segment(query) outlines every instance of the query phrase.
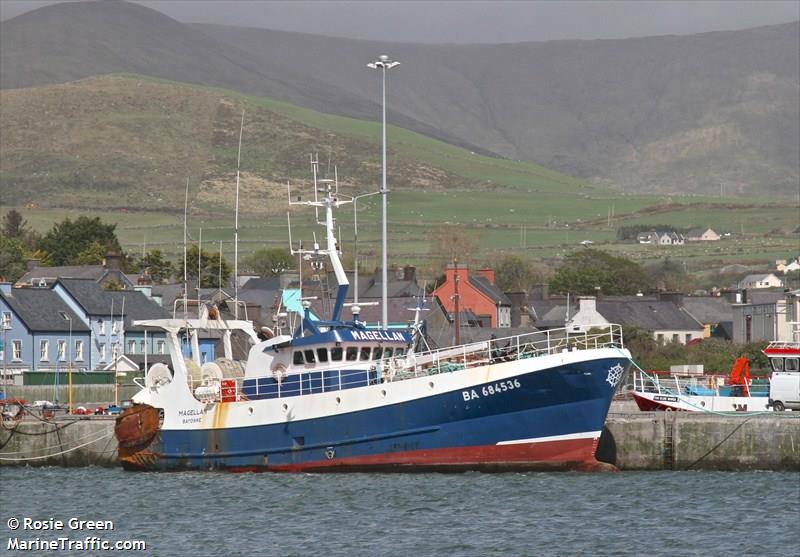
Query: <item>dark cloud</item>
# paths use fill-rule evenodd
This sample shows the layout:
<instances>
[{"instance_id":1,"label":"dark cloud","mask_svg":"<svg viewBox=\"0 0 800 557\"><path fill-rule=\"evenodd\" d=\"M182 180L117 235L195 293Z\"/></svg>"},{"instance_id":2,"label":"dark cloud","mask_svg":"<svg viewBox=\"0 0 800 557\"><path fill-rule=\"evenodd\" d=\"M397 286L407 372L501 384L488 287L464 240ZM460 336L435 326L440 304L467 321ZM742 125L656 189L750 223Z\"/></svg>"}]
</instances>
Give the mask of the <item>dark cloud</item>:
<instances>
[{"instance_id":1,"label":"dark cloud","mask_svg":"<svg viewBox=\"0 0 800 557\"><path fill-rule=\"evenodd\" d=\"M275 1L253 0L222 1L206 0L140 0L139 2L181 21L259 27L356 38L411 42L489 43L573 39L617 38L669 34L686 34L717 30L737 29L800 20L800 1L612 1L587 0L565 1L351 1ZM6 19L53 2L45 0L0 0L0 18Z\"/></svg>"}]
</instances>

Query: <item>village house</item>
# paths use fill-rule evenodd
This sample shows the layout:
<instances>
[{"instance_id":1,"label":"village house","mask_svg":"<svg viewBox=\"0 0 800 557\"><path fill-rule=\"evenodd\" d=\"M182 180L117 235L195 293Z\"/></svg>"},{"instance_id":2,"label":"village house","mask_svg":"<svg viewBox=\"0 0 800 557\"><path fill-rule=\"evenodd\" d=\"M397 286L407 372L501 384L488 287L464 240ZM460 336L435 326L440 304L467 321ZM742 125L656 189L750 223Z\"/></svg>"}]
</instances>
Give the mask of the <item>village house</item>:
<instances>
[{"instance_id":1,"label":"village house","mask_svg":"<svg viewBox=\"0 0 800 557\"><path fill-rule=\"evenodd\" d=\"M692 340L704 338L706 327L683 308L679 306L673 298L658 299L653 297L635 296L611 296L605 297L581 296L569 300L561 298L543 299L532 299L530 303L535 326L540 329L558 329L566 326L574 331L583 332L593 327L614 324L634 326L647 331L660 343L677 342L684 344Z\"/></svg>"},{"instance_id":2,"label":"village house","mask_svg":"<svg viewBox=\"0 0 800 557\"><path fill-rule=\"evenodd\" d=\"M796 271L800 271L800 255L788 262L785 260L780 260L776 261L776 271L785 274Z\"/></svg>"},{"instance_id":3,"label":"village house","mask_svg":"<svg viewBox=\"0 0 800 557\"><path fill-rule=\"evenodd\" d=\"M447 265L445 280L433 293L448 313L453 313L455 309L455 293L458 288L458 303L460 311L471 311L481 322L483 327L496 328L511 328L511 300L495 285L495 273L493 269L479 269L474 273L470 273L466 264L455 264Z\"/></svg>"},{"instance_id":4,"label":"village house","mask_svg":"<svg viewBox=\"0 0 800 557\"><path fill-rule=\"evenodd\" d=\"M160 331L147 331L143 328L132 323L138 320L169 318L167 312L141 292L129 290L121 291L104 291L94 279L65 279L56 280L52 288L91 331L91 342L89 348L90 359L95 369L105 368L119 356L125 355L139 366L143 366L146 354L150 361L154 361L153 356L166 356L167 350L164 333Z\"/></svg>"},{"instance_id":5,"label":"village house","mask_svg":"<svg viewBox=\"0 0 800 557\"><path fill-rule=\"evenodd\" d=\"M721 237L713 229L707 228L696 228L689 230L685 236L685 240L690 242L699 241L719 241Z\"/></svg>"},{"instance_id":6,"label":"village house","mask_svg":"<svg viewBox=\"0 0 800 557\"><path fill-rule=\"evenodd\" d=\"M91 279L104 287L115 285L127 289L133 289L136 282L123 272L121 255L111 252L106 255L101 265L54 266L56 267L40 266L39 259L30 259L27 263L27 272L16 282L16 286L32 286L39 287L50 286L60 278Z\"/></svg>"},{"instance_id":7,"label":"village house","mask_svg":"<svg viewBox=\"0 0 800 557\"><path fill-rule=\"evenodd\" d=\"M89 326L50 288L12 288L11 283L0 283L0 327L2 331L2 363L5 370L14 373L25 371L50 371L67 368L69 361L75 370L90 370L93 366L90 349L91 337Z\"/></svg>"},{"instance_id":8,"label":"village house","mask_svg":"<svg viewBox=\"0 0 800 557\"><path fill-rule=\"evenodd\" d=\"M750 292L744 291L741 303L733 305L733 341L741 343L746 343L758 341L800 341L800 290L786 292L779 290L758 290Z\"/></svg>"},{"instance_id":9,"label":"village house","mask_svg":"<svg viewBox=\"0 0 800 557\"><path fill-rule=\"evenodd\" d=\"M783 281L774 274L770 273L764 274L754 274L748 275L741 280L738 286L740 290L744 290L768 288L777 288L783 286Z\"/></svg>"}]
</instances>

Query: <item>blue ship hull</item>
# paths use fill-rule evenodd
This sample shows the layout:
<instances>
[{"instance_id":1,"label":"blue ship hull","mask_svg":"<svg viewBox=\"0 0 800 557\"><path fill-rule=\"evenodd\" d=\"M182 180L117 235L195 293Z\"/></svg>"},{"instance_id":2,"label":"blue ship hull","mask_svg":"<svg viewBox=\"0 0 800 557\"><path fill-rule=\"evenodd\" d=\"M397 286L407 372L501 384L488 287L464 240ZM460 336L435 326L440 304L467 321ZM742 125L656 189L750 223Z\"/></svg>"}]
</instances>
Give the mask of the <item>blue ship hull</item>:
<instances>
[{"instance_id":1,"label":"blue ship hull","mask_svg":"<svg viewBox=\"0 0 800 557\"><path fill-rule=\"evenodd\" d=\"M310 419L251 426L188 430L161 429L145 447L120 448L120 460L125 468L151 470L224 469L236 471L304 471L516 469L590 468L596 465L594 454L617 383L609 380L609 370L615 366L627 367L629 360L621 357L593 360L531 372L458 390L364 410Z\"/></svg>"}]
</instances>

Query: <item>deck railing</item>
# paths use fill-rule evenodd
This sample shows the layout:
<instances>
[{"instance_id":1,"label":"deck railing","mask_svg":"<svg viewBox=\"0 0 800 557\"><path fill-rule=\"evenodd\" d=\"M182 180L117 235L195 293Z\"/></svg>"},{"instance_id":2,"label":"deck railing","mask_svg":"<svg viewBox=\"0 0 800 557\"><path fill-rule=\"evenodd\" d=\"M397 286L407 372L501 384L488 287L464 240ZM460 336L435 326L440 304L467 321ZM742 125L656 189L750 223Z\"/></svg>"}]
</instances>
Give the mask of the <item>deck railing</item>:
<instances>
[{"instance_id":1,"label":"deck railing","mask_svg":"<svg viewBox=\"0 0 800 557\"><path fill-rule=\"evenodd\" d=\"M279 381L268 375L256 378L235 378L237 398L243 395L252 398L281 398L316 393L335 391L381 383L386 383L462 370L490 364L521 360L565 352L613 347L624 348L621 326L613 324L594 327L581 331L570 330L566 328L533 332L408 355L400 358L391 358L372 361L366 369L341 369L311 370L291 374ZM192 392L204 383L190 380Z\"/></svg>"},{"instance_id":2,"label":"deck railing","mask_svg":"<svg viewBox=\"0 0 800 557\"><path fill-rule=\"evenodd\" d=\"M749 396L767 396L769 391L769 381L765 378L752 378L746 389L744 385L732 384L729 376L706 374L687 375L664 371L650 371L644 372L637 369L634 374L634 391L675 396L679 395L702 396Z\"/></svg>"}]
</instances>

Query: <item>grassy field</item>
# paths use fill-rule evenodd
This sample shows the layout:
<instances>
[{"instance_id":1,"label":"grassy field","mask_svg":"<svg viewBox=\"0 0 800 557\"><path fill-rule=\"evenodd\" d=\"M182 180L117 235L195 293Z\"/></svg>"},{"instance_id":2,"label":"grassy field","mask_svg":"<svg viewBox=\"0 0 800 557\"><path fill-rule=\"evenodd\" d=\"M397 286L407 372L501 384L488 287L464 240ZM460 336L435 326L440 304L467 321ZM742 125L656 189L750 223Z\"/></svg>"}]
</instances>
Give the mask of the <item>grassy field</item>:
<instances>
[{"instance_id":1,"label":"grassy field","mask_svg":"<svg viewBox=\"0 0 800 557\"><path fill-rule=\"evenodd\" d=\"M292 180L292 195L311 196L308 152L319 152L320 176L332 172L332 163L338 167L342 195L354 195L377 190L380 179L380 123L327 115L276 101L220 90L133 76L111 76L55 86L0 92L4 139L0 144L0 194L4 207L17 207L35 230L44 231L63 218L87 214L115 223L123 247L138 254L146 246L159 248L175 259L182 253L185 176L190 176L189 240L197 241L202 227L203 244L232 257L235 168L241 110L245 110L241 190L240 251L244 256L261 246L287 247L286 180ZM478 247L468 258L477 262L489 262L502 253L518 253L534 259L562 257L588 240L605 249L644 261L667 257L686 261L696 268L736 261L763 263L797 254L798 239L790 234L800 223L800 207L796 204L757 204L751 199L635 195L597 187L536 165L487 157L399 128L389 126L390 250L393 263L422 263L430 259L430 235L438 225L459 225ZM734 235L724 242L669 248L614 243L618 226L659 224L681 227L703 226ZM369 261L378 261L380 200L376 195L359 201L359 252ZM293 212L293 237L309 245L316 230L309 212ZM348 206L338 214L342 248L352 254L353 212Z\"/></svg>"}]
</instances>

